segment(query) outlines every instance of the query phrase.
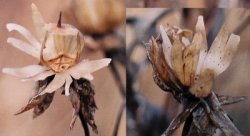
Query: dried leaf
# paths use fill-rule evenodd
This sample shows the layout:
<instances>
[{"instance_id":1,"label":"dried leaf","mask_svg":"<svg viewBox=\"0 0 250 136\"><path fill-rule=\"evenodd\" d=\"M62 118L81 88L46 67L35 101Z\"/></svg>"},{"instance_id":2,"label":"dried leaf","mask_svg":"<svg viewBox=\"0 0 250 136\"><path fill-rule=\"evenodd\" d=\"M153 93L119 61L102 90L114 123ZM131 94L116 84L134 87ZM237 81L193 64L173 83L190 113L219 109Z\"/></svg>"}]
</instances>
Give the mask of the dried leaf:
<instances>
[{"instance_id":1,"label":"dried leaf","mask_svg":"<svg viewBox=\"0 0 250 136\"><path fill-rule=\"evenodd\" d=\"M50 105L53 100L54 96L55 93L52 93L50 94L47 93L41 96L40 97L41 101L40 99L41 103L40 104L36 104L38 105L34 107L33 115L33 119L34 118L40 115L45 112L45 111Z\"/></svg>"},{"instance_id":2,"label":"dried leaf","mask_svg":"<svg viewBox=\"0 0 250 136\"><path fill-rule=\"evenodd\" d=\"M49 106L53 99L54 93L50 94L46 94L38 96L35 96L29 100L28 104L15 113L15 115L18 115L31 109L34 108L34 116L32 117L36 117L42 114Z\"/></svg>"},{"instance_id":3,"label":"dried leaf","mask_svg":"<svg viewBox=\"0 0 250 136\"><path fill-rule=\"evenodd\" d=\"M80 97L78 93L77 95L77 90L73 90L73 88L70 89L72 89L71 93L69 97L70 97L70 100L72 104L72 106L74 110L72 114L72 119L70 125L70 129L73 129L74 125L79 113L81 105L80 104Z\"/></svg>"}]
</instances>

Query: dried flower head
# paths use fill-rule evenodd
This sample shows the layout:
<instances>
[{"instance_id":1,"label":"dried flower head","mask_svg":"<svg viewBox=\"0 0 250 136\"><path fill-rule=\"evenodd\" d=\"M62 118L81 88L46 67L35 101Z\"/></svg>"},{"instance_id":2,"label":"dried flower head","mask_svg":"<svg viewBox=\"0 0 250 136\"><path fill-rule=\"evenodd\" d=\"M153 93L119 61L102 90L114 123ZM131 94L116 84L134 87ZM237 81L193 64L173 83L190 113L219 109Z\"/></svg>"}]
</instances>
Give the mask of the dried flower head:
<instances>
[{"instance_id":1,"label":"dried flower head","mask_svg":"<svg viewBox=\"0 0 250 136\"><path fill-rule=\"evenodd\" d=\"M74 27L68 24L61 24L61 12L58 23L45 23L41 15L36 6L32 4L32 8L33 22L35 26L39 40L38 40L25 28L19 25L11 23L7 24L7 29L10 31L17 31L27 39L28 43L12 37L8 38L7 42L18 49L36 58L41 62L37 65L31 65L21 68L3 68L1 72L21 78L24 81L30 80L38 82L35 94L29 101L27 105L15 114L19 114L31 109L34 108L34 117L38 116L48 108L53 99L54 93L57 90L63 87L63 94L70 96L70 100L74 109L70 128L72 128L78 115L80 116L83 124L89 124L95 132L97 132L97 128L95 124L93 115L97 107L94 100L94 90L89 80L93 79L92 73L106 66L110 63L111 59L107 58L93 61L83 60L79 61L84 44L80 41L81 36L80 32Z\"/></svg>"},{"instance_id":2,"label":"dried flower head","mask_svg":"<svg viewBox=\"0 0 250 136\"><path fill-rule=\"evenodd\" d=\"M106 66L110 63L111 59L106 58L106 59L97 60L93 61L83 60L79 62L80 54L83 48L84 43L80 43L80 33L77 29L72 26L68 24L61 24L59 19L59 24L51 23L46 24L36 6L32 4L33 21L37 31L40 41L39 41L25 28L19 25L11 23L7 24L7 29L11 31L15 30L24 36L29 42L29 43L20 40L15 38L8 38L7 42L13 46L26 53L38 59L41 63L41 65L32 65L21 68L3 68L3 72L23 79L24 81L28 80L32 80L36 81L43 80L47 77L54 75L56 76L51 82L39 95L47 93L51 93L55 91L61 87L65 84L65 94L69 96L69 87L72 82L72 78L77 79L84 78L90 80L94 79L91 73L102 68Z\"/></svg>"},{"instance_id":3,"label":"dried flower head","mask_svg":"<svg viewBox=\"0 0 250 136\"><path fill-rule=\"evenodd\" d=\"M157 71L159 76L168 86L167 88L175 90L181 87L188 87L190 92L197 97L206 97L210 93L213 86L214 78L220 74L227 69L231 62L233 55L237 49L237 47L240 41L240 37L236 35L232 34L229 37L229 32L226 24L223 25L217 36L208 52L206 33L204 25L203 16L199 16L198 20L196 25L194 35L191 30L187 30L176 27L166 26L160 25L160 36L156 39L152 37L150 43L147 47L148 55L153 66L155 71Z\"/></svg>"}]
</instances>

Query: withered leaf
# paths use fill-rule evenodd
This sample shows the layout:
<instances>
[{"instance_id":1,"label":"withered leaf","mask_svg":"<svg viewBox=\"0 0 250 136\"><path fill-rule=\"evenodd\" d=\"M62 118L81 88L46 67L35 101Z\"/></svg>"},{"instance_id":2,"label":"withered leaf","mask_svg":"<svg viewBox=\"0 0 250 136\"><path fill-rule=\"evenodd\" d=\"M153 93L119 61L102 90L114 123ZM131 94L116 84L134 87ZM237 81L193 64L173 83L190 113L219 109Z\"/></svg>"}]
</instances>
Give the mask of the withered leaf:
<instances>
[{"instance_id":1,"label":"withered leaf","mask_svg":"<svg viewBox=\"0 0 250 136\"><path fill-rule=\"evenodd\" d=\"M25 106L15 113L15 115L18 115L31 109L34 108L34 113L33 117L36 117L40 115L48 108L51 103L53 99L54 93L50 94L46 93L46 94L38 96L35 96L31 98L26 106Z\"/></svg>"},{"instance_id":2,"label":"withered leaf","mask_svg":"<svg viewBox=\"0 0 250 136\"><path fill-rule=\"evenodd\" d=\"M87 80L82 78L78 80L73 79L73 84L71 84L70 95L70 100L74 109L73 116L72 114L72 119L70 124L70 128L72 129L76 120L78 114L83 125L86 121L90 127L91 126L93 131L96 133L98 133L97 127L94 120L94 115L95 111L97 108L94 98L94 94L95 94L92 84ZM86 129L85 127L83 128ZM86 131L88 130L84 130Z\"/></svg>"},{"instance_id":3,"label":"withered leaf","mask_svg":"<svg viewBox=\"0 0 250 136\"><path fill-rule=\"evenodd\" d=\"M41 92L46 88L49 83L53 80L54 76L50 76L43 80L39 80L37 83L35 91L35 95L31 98L27 104L27 105L22 108L17 112L14 114L16 115L20 114L33 108L34 108L33 116L34 118L42 114L50 105L53 100L54 94L55 93L46 93L42 95L37 95Z\"/></svg>"}]
</instances>

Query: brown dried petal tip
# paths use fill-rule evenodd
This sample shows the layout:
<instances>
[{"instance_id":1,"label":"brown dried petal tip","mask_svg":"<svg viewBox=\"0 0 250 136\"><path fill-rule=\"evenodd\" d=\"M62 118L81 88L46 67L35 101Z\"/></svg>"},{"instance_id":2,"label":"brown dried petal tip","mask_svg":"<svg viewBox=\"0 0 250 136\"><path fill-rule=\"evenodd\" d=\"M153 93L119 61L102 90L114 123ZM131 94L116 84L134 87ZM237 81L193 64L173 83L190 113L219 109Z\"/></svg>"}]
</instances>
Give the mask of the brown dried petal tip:
<instances>
[{"instance_id":1,"label":"brown dried petal tip","mask_svg":"<svg viewBox=\"0 0 250 136\"><path fill-rule=\"evenodd\" d=\"M61 20L62 12L60 12L58 23L57 22L57 27L61 28Z\"/></svg>"}]
</instances>

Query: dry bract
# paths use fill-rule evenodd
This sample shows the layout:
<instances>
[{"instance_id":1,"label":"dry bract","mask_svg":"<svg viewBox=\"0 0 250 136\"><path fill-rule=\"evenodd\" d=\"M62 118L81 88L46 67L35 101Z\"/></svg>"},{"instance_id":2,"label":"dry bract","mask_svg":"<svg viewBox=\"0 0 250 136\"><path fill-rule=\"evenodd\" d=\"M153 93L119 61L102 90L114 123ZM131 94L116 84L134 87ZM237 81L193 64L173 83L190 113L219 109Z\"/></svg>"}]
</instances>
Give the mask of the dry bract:
<instances>
[{"instance_id":1,"label":"dry bract","mask_svg":"<svg viewBox=\"0 0 250 136\"><path fill-rule=\"evenodd\" d=\"M151 62L154 66L159 75L168 86L172 89L178 88L178 86L182 86L189 87L190 92L197 97L206 97L210 93L213 86L214 78L227 69L231 62L233 54L234 54L240 41L240 37L231 33L230 37L227 28L227 24L224 24L221 29L208 51L206 36L206 33L202 16L199 16L195 29L194 35L192 31L183 29L176 27L165 26L161 25L160 30L161 35L155 40L153 37L150 41L150 45L148 49L148 55L150 56ZM163 58L159 56L165 56ZM161 59L163 60L156 60Z\"/></svg>"}]
</instances>

